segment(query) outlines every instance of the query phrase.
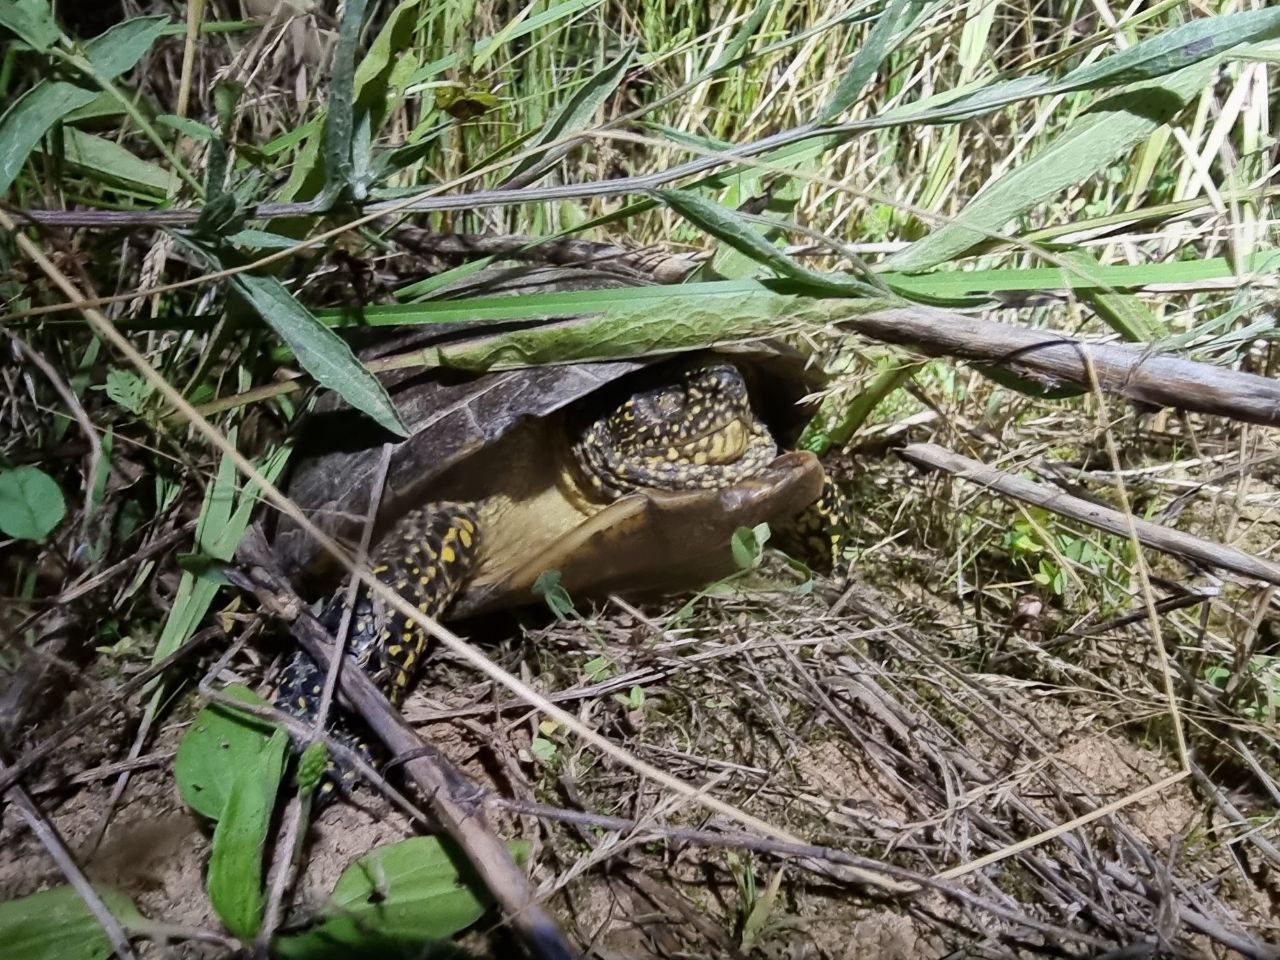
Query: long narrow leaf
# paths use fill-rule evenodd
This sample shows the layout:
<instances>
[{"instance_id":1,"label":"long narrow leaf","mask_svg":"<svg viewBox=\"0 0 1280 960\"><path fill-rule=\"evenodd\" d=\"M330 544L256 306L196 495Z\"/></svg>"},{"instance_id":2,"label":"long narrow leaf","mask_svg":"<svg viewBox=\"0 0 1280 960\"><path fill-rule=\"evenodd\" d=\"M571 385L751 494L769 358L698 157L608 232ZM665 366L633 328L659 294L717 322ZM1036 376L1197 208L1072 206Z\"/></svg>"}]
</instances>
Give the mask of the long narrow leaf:
<instances>
[{"instance_id":1,"label":"long narrow leaf","mask_svg":"<svg viewBox=\"0 0 1280 960\"><path fill-rule=\"evenodd\" d=\"M1159 78L1216 57L1233 48L1252 42L1273 38L1280 35L1280 10L1258 10L1197 19L1138 43L1124 51L1079 68L1056 80L1046 75L1031 75L993 83L971 93L936 96L928 107L918 104L895 108L878 119L894 124L950 122L980 115L1027 98L1094 89Z\"/></svg>"},{"instance_id":2,"label":"long narrow leaf","mask_svg":"<svg viewBox=\"0 0 1280 960\"><path fill-rule=\"evenodd\" d=\"M1174 76L1145 84L1104 100L1031 159L987 186L951 221L885 261L885 266L902 272L920 271L954 258L998 234L1011 220L1051 197L1097 173L1178 114L1195 92L1202 88L1212 74L1212 62L1190 66Z\"/></svg>"},{"instance_id":3,"label":"long narrow leaf","mask_svg":"<svg viewBox=\"0 0 1280 960\"><path fill-rule=\"evenodd\" d=\"M590 124L601 105L612 95L632 61L636 48L632 44L614 60L586 81L543 127L531 146L545 145L585 128ZM521 177L525 179L551 162L546 157L535 154L518 163L511 173L510 178Z\"/></svg>"},{"instance_id":4,"label":"long narrow leaf","mask_svg":"<svg viewBox=\"0 0 1280 960\"><path fill-rule=\"evenodd\" d=\"M816 119L818 123L828 123L834 121L857 101L867 83L879 68L890 51L890 42L898 28L905 19L912 0L892 0L882 13L831 97L819 112Z\"/></svg>"},{"instance_id":5,"label":"long narrow leaf","mask_svg":"<svg viewBox=\"0 0 1280 960\"><path fill-rule=\"evenodd\" d=\"M233 277L233 285L250 307L284 339L300 363L316 381L338 393L348 404L372 417L380 426L398 436L407 436L408 432L384 387L356 358L348 345L324 325L275 278L241 273Z\"/></svg>"},{"instance_id":6,"label":"long narrow leaf","mask_svg":"<svg viewBox=\"0 0 1280 960\"><path fill-rule=\"evenodd\" d=\"M744 255L776 271L779 275L799 281L820 291L848 296L878 296L881 291L867 283L845 275L820 273L801 266L776 247L733 212L688 192L662 189L655 194L679 215Z\"/></svg>"},{"instance_id":7,"label":"long narrow leaf","mask_svg":"<svg viewBox=\"0 0 1280 960\"><path fill-rule=\"evenodd\" d=\"M344 8L333 60L324 139L324 149L326 168L326 198L331 202L351 185L353 168L352 147L354 131L354 95L355 53L367 0L348 0Z\"/></svg>"},{"instance_id":8,"label":"long narrow leaf","mask_svg":"<svg viewBox=\"0 0 1280 960\"><path fill-rule=\"evenodd\" d=\"M759 31L772 7L774 0L759 0L750 14L717 57L715 61L708 65L701 75L700 79L713 75L734 61Z\"/></svg>"},{"instance_id":9,"label":"long narrow leaf","mask_svg":"<svg viewBox=\"0 0 1280 960\"><path fill-rule=\"evenodd\" d=\"M429 301L416 304L367 306L354 315L349 308L317 311L316 317L328 325L374 326L469 321L531 320L579 315L624 307L640 310L665 310L663 303L677 299L698 312L717 309L720 301L746 302L777 297L782 292L799 292L794 284L748 279L646 287L476 297L462 301ZM884 273L879 278L908 299L957 300L1013 292L1047 292L1095 287L1122 290L1156 284L1205 282L1236 278L1239 273L1267 276L1280 272L1280 249L1261 250L1236 264L1224 258L1139 264L1098 265L1084 278L1079 272L1057 266L971 270L951 270L919 275Z\"/></svg>"},{"instance_id":10,"label":"long narrow leaf","mask_svg":"<svg viewBox=\"0 0 1280 960\"><path fill-rule=\"evenodd\" d=\"M1239 45L1280 37L1280 9L1253 10L1195 19L1136 44L1120 52L1070 72L1055 85L1054 93L1138 82L1169 75L1195 63L1199 63Z\"/></svg>"}]
</instances>

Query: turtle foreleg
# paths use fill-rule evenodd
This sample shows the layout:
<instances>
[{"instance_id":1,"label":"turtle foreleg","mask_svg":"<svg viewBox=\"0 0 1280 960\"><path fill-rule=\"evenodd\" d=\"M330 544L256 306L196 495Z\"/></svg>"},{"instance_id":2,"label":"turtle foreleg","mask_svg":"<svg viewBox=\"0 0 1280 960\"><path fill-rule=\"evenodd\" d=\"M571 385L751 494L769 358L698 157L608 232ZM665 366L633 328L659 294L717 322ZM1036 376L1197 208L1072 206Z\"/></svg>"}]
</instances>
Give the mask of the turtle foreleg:
<instances>
[{"instance_id":1,"label":"turtle foreleg","mask_svg":"<svg viewBox=\"0 0 1280 960\"><path fill-rule=\"evenodd\" d=\"M380 541L370 558L370 568L376 577L427 616L442 617L474 568L480 544L476 509L473 504L444 502L428 505L405 515ZM427 645L427 635L417 624L362 588L358 591L350 620L347 654L371 675L393 704L399 705L412 682ZM315 720L326 676L309 656L299 650L281 673L276 702L278 708L306 720ZM345 590L331 597L320 618L327 630L336 633L341 624L345 594ZM335 733L367 757L373 756L365 742L338 724Z\"/></svg>"},{"instance_id":2,"label":"turtle foreleg","mask_svg":"<svg viewBox=\"0 0 1280 960\"><path fill-rule=\"evenodd\" d=\"M848 540L849 521L852 514L852 501L828 474L824 479L820 497L800 514L776 526L774 532L782 549L820 572L842 577L846 572L842 554Z\"/></svg>"}]
</instances>

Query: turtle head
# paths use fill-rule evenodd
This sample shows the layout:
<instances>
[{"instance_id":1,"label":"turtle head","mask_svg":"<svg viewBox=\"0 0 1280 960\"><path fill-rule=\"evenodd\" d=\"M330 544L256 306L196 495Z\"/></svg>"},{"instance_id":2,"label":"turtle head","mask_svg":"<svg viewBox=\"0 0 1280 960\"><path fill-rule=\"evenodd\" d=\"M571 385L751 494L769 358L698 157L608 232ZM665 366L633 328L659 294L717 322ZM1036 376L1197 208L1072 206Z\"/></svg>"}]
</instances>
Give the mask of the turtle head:
<instances>
[{"instance_id":1,"label":"turtle head","mask_svg":"<svg viewBox=\"0 0 1280 960\"><path fill-rule=\"evenodd\" d=\"M753 410L747 382L740 368L724 360L704 359L668 364L627 377L584 405L571 424L571 447L577 473L596 496L611 500L641 489L680 490L723 488L759 474L777 455L777 444Z\"/></svg>"}]
</instances>

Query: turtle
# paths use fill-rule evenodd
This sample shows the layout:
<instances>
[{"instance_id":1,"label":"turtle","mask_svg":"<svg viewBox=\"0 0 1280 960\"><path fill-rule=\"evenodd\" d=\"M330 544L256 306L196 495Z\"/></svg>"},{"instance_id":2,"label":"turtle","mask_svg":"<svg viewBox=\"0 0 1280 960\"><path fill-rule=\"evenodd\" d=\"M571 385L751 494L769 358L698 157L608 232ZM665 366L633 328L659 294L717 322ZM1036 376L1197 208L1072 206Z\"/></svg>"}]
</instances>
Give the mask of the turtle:
<instances>
[{"instance_id":1,"label":"turtle","mask_svg":"<svg viewBox=\"0 0 1280 960\"><path fill-rule=\"evenodd\" d=\"M398 372L383 379L411 434L394 448L374 521L370 566L375 574L430 617L455 620L538 601L539 576L555 570L569 595L650 594L700 586L735 569L730 542L736 529L766 523L776 526L838 508L838 495L814 453L788 449L808 416L804 400L821 383L821 375L802 354L782 344L755 343L669 357L546 366L477 375L441 369ZM289 495L324 531L355 543L364 520L385 437L333 402L312 414L298 443ZM427 642L421 629L360 592L352 615L348 649L397 704L410 686ZM276 533L276 551L285 566L305 582L325 579L325 563L299 529L286 525ZM277 703L309 716L319 695L320 677L300 653L282 675ZM465 327L383 338L365 357L421 347L424 341L475 335ZM335 594L322 619L333 629L341 618L342 600Z\"/></svg>"}]
</instances>

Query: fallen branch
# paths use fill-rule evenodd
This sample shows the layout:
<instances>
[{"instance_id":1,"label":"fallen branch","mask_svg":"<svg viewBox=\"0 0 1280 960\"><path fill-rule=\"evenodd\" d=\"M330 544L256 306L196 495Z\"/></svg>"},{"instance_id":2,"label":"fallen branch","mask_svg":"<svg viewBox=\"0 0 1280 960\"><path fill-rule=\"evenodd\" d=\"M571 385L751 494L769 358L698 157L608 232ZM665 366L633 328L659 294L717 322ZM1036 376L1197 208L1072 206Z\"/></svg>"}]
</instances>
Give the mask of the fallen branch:
<instances>
[{"instance_id":1,"label":"fallen branch","mask_svg":"<svg viewBox=\"0 0 1280 960\"><path fill-rule=\"evenodd\" d=\"M456 768L440 751L424 742L363 671L344 669L338 675L339 687L346 701L403 767L442 826L463 851L481 879L535 956L551 960L568 960L575 955L550 917L537 905L525 877L487 821L481 801L484 792ZM328 633L280 574L260 530L249 529L236 556L249 567L248 575L260 600L277 616L292 617L291 634L323 671L330 669L332 642Z\"/></svg>"},{"instance_id":2,"label":"fallen branch","mask_svg":"<svg viewBox=\"0 0 1280 960\"><path fill-rule=\"evenodd\" d=\"M913 346L930 355L944 355L998 365L1049 385L1074 384L1088 389L1092 383L1086 351L1102 391L1148 405L1221 415L1252 423L1280 427L1280 381L1157 352L1131 345L1088 343L1055 331L1029 329L938 309L914 306L888 309L842 318L839 326L885 342Z\"/></svg>"},{"instance_id":3,"label":"fallen branch","mask_svg":"<svg viewBox=\"0 0 1280 960\"><path fill-rule=\"evenodd\" d=\"M1129 536L1129 520L1122 512L992 468L931 443L914 443L899 449L898 455L913 464L940 470L978 483L1000 493L1120 536ZM1231 547L1134 517L1132 523L1140 542L1147 546L1212 567L1227 570L1242 576L1280 585L1280 565Z\"/></svg>"}]
</instances>

